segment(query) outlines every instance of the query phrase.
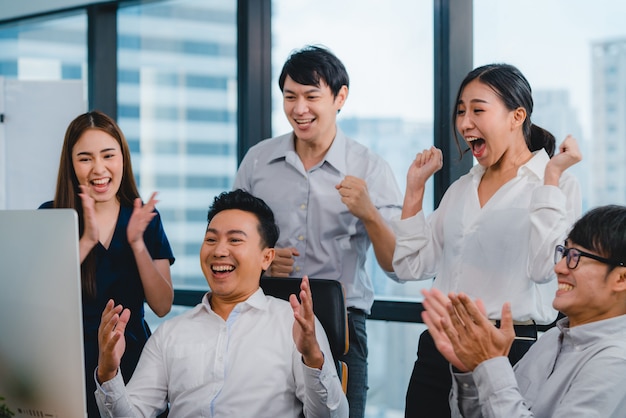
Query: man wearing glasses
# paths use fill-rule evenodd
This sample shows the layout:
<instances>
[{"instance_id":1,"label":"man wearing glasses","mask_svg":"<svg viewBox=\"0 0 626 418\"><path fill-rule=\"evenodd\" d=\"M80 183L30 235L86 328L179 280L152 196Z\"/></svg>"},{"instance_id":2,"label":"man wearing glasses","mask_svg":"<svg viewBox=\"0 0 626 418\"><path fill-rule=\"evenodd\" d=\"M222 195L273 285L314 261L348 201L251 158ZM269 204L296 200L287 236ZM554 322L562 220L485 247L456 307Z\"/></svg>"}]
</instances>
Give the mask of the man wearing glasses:
<instances>
[{"instance_id":1,"label":"man wearing glasses","mask_svg":"<svg viewBox=\"0 0 626 418\"><path fill-rule=\"evenodd\" d=\"M559 284L552 306L566 315L555 327L544 334L515 366L511 367L506 357L515 336L511 316L511 308L508 303L503 306L501 329L494 327L481 311L481 302L475 303L465 294L451 294L447 297L437 290L424 291L426 312L422 315L440 351L450 362L453 370L453 386L449 402L454 416L478 417L624 417L626 409L626 207L611 205L597 208L589 212L575 224L564 245L558 245L555 250L555 271Z\"/></svg>"}]
</instances>

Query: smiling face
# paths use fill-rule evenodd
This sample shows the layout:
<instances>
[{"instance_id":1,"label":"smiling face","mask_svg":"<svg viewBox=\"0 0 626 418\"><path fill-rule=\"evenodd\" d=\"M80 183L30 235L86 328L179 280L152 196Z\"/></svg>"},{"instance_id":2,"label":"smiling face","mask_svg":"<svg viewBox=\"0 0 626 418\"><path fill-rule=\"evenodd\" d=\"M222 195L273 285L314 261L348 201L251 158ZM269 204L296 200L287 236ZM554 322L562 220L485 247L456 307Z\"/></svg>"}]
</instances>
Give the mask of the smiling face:
<instances>
[{"instance_id":1,"label":"smiling face","mask_svg":"<svg viewBox=\"0 0 626 418\"><path fill-rule=\"evenodd\" d=\"M485 167L489 167L499 162L506 153L516 154L519 146L527 149L523 136L522 125L527 113L523 109L509 110L493 89L476 78L467 84L460 95L457 105L456 127L466 141L478 163Z\"/></svg>"},{"instance_id":2,"label":"smiling face","mask_svg":"<svg viewBox=\"0 0 626 418\"><path fill-rule=\"evenodd\" d=\"M283 88L283 105L285 114L294 131L297 140L312 144L329 145L335 137L336 131L336 116L347 98L348 90L345 85L340 89L338 95L334 97L331 90L324 80L320 79L320 86L298 84L291 77L287 76Z\"/></svg>"},{"instance_id":3,"label":"smiling face","mask_svg":"<svg viewBox=\"0 0 626 418\"><path fill-rule=\"evenodd\" d=\"M236 304L245 300L259 288L259 280L263 270L268 268L274 257L274 249L264 245L259 231L259 222L256 216L252 213L236 209L229 209L217 213L209 223L200 252L201 267L211 289L211 304L218 303Z\"/></svg>"},{"instance_id":4,"label":"smiling face","mask_svg":"<svg viewBox=\"0 0 626 418\"><path fill-rule=\"evenodd\" d=\"M581 256L576 269L569 269L566 264L566 256L555 265L554 271L557 275L558 287L552 306L570 318L570 327L622 315L624 308L623 296L626 279L623 268L611 268L606 264L588 257ZM596 255L602 256L572 242L566 242L565 247L574 248Z\"/></svg>"},{"instance_id":5,"label":"smiling face","mask_svg":"<svg viewBox=\"0 0 626 418\"><path fill-rule=\"evenodd\" d=\"M98 129L87 129L72 148L72 164L79 184L86 186L88 194L98 203L110 202L115 199L122 180L124 163L120 145L110 134Z\"/></svg>"}]
</instances>

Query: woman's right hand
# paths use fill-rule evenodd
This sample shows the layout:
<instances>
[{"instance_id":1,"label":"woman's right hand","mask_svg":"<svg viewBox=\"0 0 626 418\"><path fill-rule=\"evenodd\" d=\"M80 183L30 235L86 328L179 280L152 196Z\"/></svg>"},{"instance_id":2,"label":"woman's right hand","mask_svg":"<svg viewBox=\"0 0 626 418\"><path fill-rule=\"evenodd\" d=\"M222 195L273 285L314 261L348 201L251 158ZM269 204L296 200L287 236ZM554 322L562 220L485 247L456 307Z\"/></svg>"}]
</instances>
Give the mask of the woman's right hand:
<instances>
[{"instance_id":1,"label":"woman's right hand","mask_svg":"<svg viewBox=\"0 0 626 418\"><path fill-rule=\"evenodd\" d=\"M423 187L429 178L443 167L443 158L441 150L433 146L430 148L418 153L409 168L407 175L407 192L410 189L415 190Z\"/></svg>"},{"instance_id":2,"label":"woman's right hand","mask_svg":"<svg viewBox=\"0 0 626 418\"><path fill-rule=\"evenodd\" d=\"M407 183L401 218L404 219L413 216L422 210L422 206L425 189L425 183L431 176L443 167L443 156L441 150L433 146L430 148L418 153L409 168L407 175Z\"/></svg>"}]
</instances>

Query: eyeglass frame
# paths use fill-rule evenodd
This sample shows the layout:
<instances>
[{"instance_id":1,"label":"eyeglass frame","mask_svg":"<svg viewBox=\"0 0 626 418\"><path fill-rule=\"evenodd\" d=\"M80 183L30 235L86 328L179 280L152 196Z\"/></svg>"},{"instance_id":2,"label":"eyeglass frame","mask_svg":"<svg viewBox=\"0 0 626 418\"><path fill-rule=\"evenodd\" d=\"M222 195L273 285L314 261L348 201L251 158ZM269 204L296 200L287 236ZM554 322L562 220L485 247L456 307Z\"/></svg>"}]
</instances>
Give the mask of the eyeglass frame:
<instances>
[{"instance_id":1,"label":"eyeglass frame","mask_svg":"<svg viewBox=\"0 0 626 418\"><path fill-rule=\"evenodd\" d=\"M555 265L564 258L566 259L566 266L571 270L576 269L579 263L581 256L593 259L602 263L617 267L617 266L624 267L626 266L626 263L601 257L575 248L569 248L562 245L558 245L555 247L554 260ZM575 265L572 267L570 266L572 258L570 255L571 251L575 252L571 254L578 254Z\"/></svg>"}]
</instances>

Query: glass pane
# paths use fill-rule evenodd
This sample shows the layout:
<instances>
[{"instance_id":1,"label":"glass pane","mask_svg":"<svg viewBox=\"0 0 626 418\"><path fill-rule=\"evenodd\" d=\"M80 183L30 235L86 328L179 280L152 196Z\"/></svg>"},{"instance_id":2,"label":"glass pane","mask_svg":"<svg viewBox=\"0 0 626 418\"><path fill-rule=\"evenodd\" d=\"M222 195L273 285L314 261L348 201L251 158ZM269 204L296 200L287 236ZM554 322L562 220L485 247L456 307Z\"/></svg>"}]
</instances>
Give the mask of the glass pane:
<instances>
[{"instance_id":1,"label":"glass pane","mask_svg":"<svg viewBox=\"0 0 626 418\"><path fill-rule=\"evenodd\" d=\"M142 4L137 6L120 8L118 16L118 121L128 140L131 149L134 171L139 183L142 198L147 199L153 191L158 191L159 210L176 259L171 271L175 288L208 288L199 266L199 249L205 232L207 211L215 195L231 188L237 166L236 150L237 128L236 1L181 0Z\"/></svg>"},{"instance_id":2,"label":"glass pane","mask_svg":"<svg viewBox=\"0 0 626 418\"><path fill-rule=\"evenodd\" d=\"M11 79L28 80L78 80L83 79L85 83L84 91L87 92L86 77L86 68L87 55L86 36L87 20L84 12L50 16L45 18L26 20L0 27L0 76Z\"/></svg>"},{"instance_id":3,"label":"glass pane","mask_svg":"<svg viewBox=\"0 0 626 418\"><path fill-rule=\"evenodd\" d=\"M272 5L272 56L273 78L272 86L273 102L272 124L274 136L292 131L282 109L282 97L278 84L278 76L289 53L308 44L325 45L343 61L350 77L350 96L336 121L346 135L366 145L389 162L394 171L400 189L404 195L408 167L417 153L433 145L433 4L428 1L392 0L384 3L374 0L349 0L338 2L331 0L273 0ZM368 270L373 281L377 298L414 299L420 296L419 289L430 285L430 281L401 284L391 281L380 269L371 250L368 256ZM424 210L428 213L432 211L432 179L427 186Z\"/></svg>"},{"instance_id":4,"label":"glass pane","mask_svg":"<svg viewBox=\"0 0 626 418\"><path fill-rule=\"evenodd\" d=\"M551 131L559 142L569 133L576 137L583 153L584 160L571 169L580 181L583 198L583 211L595 206L612 203L626 205L626 166L622 163L626 158L626 47L626 27L623 23L626 4L609 0L588 1L556 0L548 2L540 0L528 0L521 8L513 3L494 0L474 0L474 62L476 66L492 62L507 62L517 66L527 77L533 89L535 108L532 117L533 122Z\"/></svg>"}]
</instances>

